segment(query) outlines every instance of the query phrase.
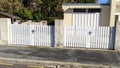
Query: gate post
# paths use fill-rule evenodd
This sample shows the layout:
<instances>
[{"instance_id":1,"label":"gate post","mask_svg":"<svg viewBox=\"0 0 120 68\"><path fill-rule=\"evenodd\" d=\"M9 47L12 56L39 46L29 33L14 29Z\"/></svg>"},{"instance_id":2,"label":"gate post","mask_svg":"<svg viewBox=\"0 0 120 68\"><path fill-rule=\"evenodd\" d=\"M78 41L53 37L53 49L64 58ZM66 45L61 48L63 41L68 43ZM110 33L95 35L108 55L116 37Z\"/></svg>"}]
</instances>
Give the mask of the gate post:
<instances>
[{"instance_id":1,"label":"gate post","mask_svg":"<svg viewBox=\"0 0 120 68\"><path fill-rule=\"evenodd\" d=\"M120 50L120 22L117 22L116 25L116 29L115 42L115 50Z\"/></svg>"},{"instance_id":2,"label":"gate post","mask_svg":"<svg viewBox=\"0 0 120 68\"><path fill-rule=\"evenodd\" d=\"M61 49L64 45L64 33L63 20L55 20L55 47L59 47L58 48L60 47Z\"/></svg>"},{"instance_id":3,"label":"gate post","mask_svg":"<svg viewBox=\"0 0 120 68\"><path fill-rule=\"evenodd\" d=\"M10 43L10 28L9 27L11 23L11 19L9 18L1 18L0 21L0 44L5 45L11 44Z\"/></svg>"}]
</instances>

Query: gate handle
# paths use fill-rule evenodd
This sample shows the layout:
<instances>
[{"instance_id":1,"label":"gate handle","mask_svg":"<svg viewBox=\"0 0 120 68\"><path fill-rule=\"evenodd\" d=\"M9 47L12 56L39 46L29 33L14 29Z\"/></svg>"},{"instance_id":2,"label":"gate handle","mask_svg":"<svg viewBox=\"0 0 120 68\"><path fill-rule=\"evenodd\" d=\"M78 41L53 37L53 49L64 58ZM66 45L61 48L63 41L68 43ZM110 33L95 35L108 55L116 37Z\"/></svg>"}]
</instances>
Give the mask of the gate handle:
<instances>
[{"instance_id":1,"label":"gate handle","mask_svg":"<svg viewBox=\"0 0 120 68\"><path fill-rule=\"evenodd\" d=\"M90 35L93 33L90 31L87 33Z\"/></svg>"},{"instance_id":2,"label":"gate handle","mask_svg":"<svg viewBox=\"0 0 120 68\"><path fill-rule=\"evenodd\" d=\"M33 33L36 31L34 30L30 31Z\"/></svg>"}]
</instances>

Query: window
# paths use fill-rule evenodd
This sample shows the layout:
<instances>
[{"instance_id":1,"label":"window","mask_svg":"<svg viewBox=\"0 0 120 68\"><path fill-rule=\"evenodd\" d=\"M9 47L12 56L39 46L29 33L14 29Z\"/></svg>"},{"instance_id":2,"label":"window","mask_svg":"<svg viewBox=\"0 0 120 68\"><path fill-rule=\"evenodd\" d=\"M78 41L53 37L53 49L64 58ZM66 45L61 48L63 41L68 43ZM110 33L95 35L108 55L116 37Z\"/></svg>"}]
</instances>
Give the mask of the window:
<instances>
[{"instance_id":1,"label":"window","mask_svg":"<svg viewBox=\"0 0 120 68\"><path fill-rule=\"evenodd\" d=\"M90 13L94 13L99 12L100 14L101 10L102 9L88 9L89 14Z\"/></svg>"},{"instance_id":2,"label":"window","mask_svg":"<svg viewBox=\"0 0 120 68\"><path fill-rule=\"evenodd\" d=\"M75 9L72 11L77 12L85 13L86 11L86 9Z\"/></svg>"},{"instance_id":3,"label":"window","mask_svg":"<svg viewBox=\"0 0 120 68\"><path fill-rule=\"evenodd\" d=\"M86 13L96 13L96 12L100 13L101 11L101 9L97 8L93 9L95 8L91 9L74 9L73 12Z\"/></svg>"}]
</instances>

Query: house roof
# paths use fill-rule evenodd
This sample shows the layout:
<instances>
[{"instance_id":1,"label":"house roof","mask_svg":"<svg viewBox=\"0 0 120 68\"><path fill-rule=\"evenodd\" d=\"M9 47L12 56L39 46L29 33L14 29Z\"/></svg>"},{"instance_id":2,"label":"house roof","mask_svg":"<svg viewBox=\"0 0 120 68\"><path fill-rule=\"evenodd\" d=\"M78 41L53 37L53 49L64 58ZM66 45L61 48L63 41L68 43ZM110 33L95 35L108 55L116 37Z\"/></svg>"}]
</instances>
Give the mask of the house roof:
<instances>
[{"instance_id":1,"label":"house roof","mask_svg":"<svg viewBox=\"0 0 120 68\"><path fill-rule=\"evenodd\" d=\"M76 8L101 8L101 6L109 6L107 5L102 5L94 3L69 3L65 4L62 4L62 8L65 10L69 8L73 8L71 9Z\"/></svg>"},{"instance_id":2,"label":"house roof","mask_svg":"<svg viewBox=\"0 0 120 68\"><path fill-rule=\"evenodd\" d=\"M70 5L75 6L100 6L100 4L92 3L64 3L61 5L66 6L72 6Z\"/></svg>"},{"instance_id":3,"label":"house roof","mask_svg":"<svg viewBox=\"0 0 120 68\"><path fill-rule=\"evenodd\" d=\"M6 17L14 19L22 19L19 17L8 13L2 12L0 12L0 15L6 16Z\"/></svg>"}]
</instances>

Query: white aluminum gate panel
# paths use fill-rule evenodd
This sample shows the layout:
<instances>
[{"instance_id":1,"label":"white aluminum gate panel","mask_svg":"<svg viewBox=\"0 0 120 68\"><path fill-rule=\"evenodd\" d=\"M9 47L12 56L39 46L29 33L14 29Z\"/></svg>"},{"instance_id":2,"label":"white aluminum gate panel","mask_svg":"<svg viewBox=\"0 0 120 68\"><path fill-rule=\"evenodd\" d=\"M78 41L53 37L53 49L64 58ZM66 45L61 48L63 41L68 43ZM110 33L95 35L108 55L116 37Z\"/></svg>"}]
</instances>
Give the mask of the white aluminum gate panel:
<instances>
[{"instance_id":1,"label":"white aluminum gate panel","mask_svg":"<svg viewBox=\"0 0 120 68\"><path fill-rule=\"evenodd\" d=\"M101 13L73 13L73 20L72 18L73 22L73 26L99 26L100 22L100 19Z\"/></svg>"},{"instance_id":2,"label":"white aluminum gate panel","mask_svg":"<svg viewBox=\"0 0 120 68\"><path fill-rule=\"evenodd\" d=\"M90 36L90 48L94 48L105 49L109 49L110 47L110 43L109 45L110 41L109 43L110 39L110 27L99 27L95 28ZM94 34L93 35L93 33L94 33Z\"/></svg>"},{"instance_id":3,"label":"white aluminum gate panel","mask_svg":"<svg viewBox=\"0 0 120 68\"><path fill-rule=\"evenodd\" d=\"M13 44L17 44L30 45L31 42L29 42L33 39L31 39L32 33L30 32L31 30L30 26L25 25L21 25L13 24L15 25L10 25L10 42L8 43Z\"/></svg>"},{"instance_id":4,"label":"white aluminum gate panel","mask_svg":"<svg viewBox=\"0 0 120 68\"><path fill-rule=\"evenodd\" d=\"M9 34L10 37L9 44L16 44L25 45L40 46L52 46L53 48L54 44L54 26L47 26L33 25L19 24L11 24L10 27L10 36Z\"/></svg>"},{"instance_id":5,"label":"white aluminum gate panel","mask_svg":"<svg viewBox=\"0 0 120 68\"><path fill-rule=\"evenodd\" d=\"M86 37L87 33L86 32L86 28L82 27L84 28L80 27L82 28L78 27L64 27L64 46L66 47L75 48L79 48L80 47L85 48L87 43L86 44L87 35ZM80 28L80 29L79 30L79 28Z\"/></svg>"},{"instance_id":6,"label":"white aluminum gate panel","mask_svg":"<svg viewBox=\"0 0 120 68\"><path fill-rule=\"evenodd\" d=\"M65 47L76 48L82 47L87 48L103 49L113 49L113 45L111 45L111 41L112 43L114 42L110 40L114 39L111 37L114 36L110 34L114 33L110 31L111 27L80 27L76 26L78 27L72 26L74 27L65 27L64 32L64 45Z\"/></svg>"},{"instance_id":7,"label":"white aluminum gate panel","mask_svg":"<svg viewBox=\"0 0 120 68\"><path fill-rule=\"evenodd\" d=\"M52 46L53 48L54 44L54 26L43 26L35 25L35 29L34 38L34 45L39 46Z\"/></svg>"}]
</instances>

